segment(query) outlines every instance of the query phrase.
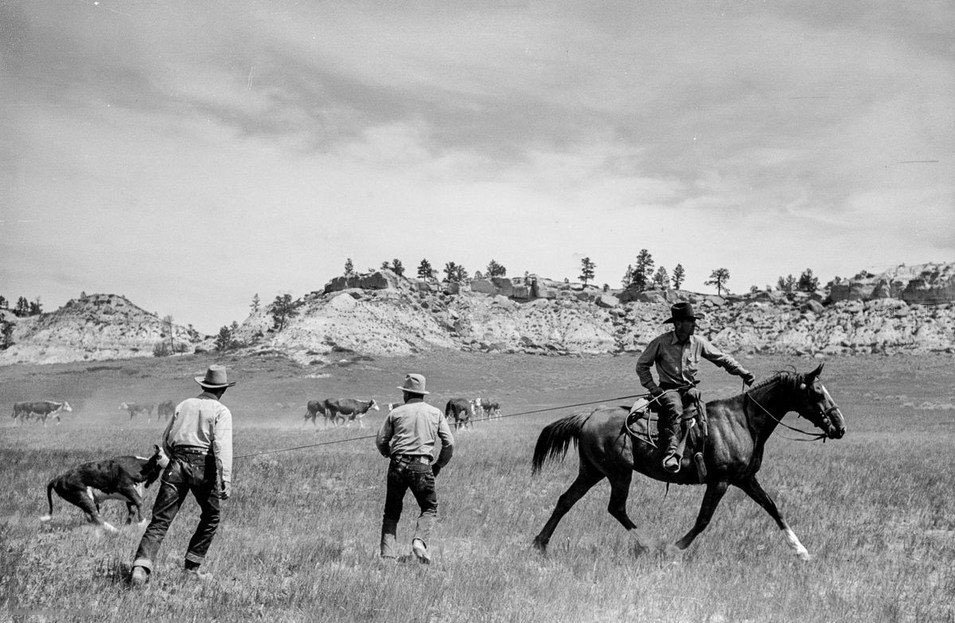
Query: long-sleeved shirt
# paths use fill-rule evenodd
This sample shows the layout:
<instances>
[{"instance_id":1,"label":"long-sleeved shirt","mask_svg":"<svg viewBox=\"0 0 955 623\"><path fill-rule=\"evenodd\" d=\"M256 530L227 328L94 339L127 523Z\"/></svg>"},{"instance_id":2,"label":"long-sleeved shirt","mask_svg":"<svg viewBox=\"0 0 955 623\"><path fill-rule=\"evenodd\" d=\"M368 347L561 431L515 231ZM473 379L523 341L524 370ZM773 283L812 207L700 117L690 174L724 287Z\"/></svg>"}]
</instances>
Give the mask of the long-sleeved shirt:
<instances>
[{"instance_id":1,"label":"long-sleeved shirt","mask_svg":"<svg viewBox=\"0 0 955 623\"><path fill-rule=\"evenodd\" d=\"M399 455L432 457L436 440L440 437L442 448L434 466L442 467L450 460L454 441L450 428L444 415L439 409L422 401L415 401L395 407L386 417L376 437L376 445L382 456L391 457Z\"/></svg>"},{"instance_id":2,"label":"long-sleeved shirt","mask_svg":"<svg viewBox=\"0 0 955 623\"><path fill-rule=\"evenodd\" d=\"M223 482L231 482L233 450L232 445L232 414L214 395L204 391L198 397L185 400L176 407L175 412L164 432L163 441L167 453L173 452L175 446L187 446L211 450L215 458L219 479Z\"/></svg>"},{"instance_id":3,"label":"long-sleeved shirt","mask_svg":"<svg viewBox=\"0 0 955 623\"><path fill-rule=\"evenodd\" d=\"M638 359L636 369L639 380L644 387L652 391L658 387L650 371L651 366L655 364L660 383L673 386L695 384L701 357L737 376L744 376L748 373L736 360L720 351L704 338L692 335L687 342L679 342L675 333L672 331L661 335L651 341Z\"/></svg>"}]
</instances>

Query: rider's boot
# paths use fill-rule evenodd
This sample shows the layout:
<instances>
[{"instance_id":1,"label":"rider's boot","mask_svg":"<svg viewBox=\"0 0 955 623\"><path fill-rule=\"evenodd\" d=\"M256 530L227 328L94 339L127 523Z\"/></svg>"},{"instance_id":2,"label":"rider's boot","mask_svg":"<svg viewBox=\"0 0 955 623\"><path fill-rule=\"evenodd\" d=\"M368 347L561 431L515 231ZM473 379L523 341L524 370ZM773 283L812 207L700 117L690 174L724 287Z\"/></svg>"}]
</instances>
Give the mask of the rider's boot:
<instances>
[{"instance_id":1,"label":"rider's boot","mask_svg":"<svg viewBox=\"0 0 955 623\"><path fill-rule=\"evenodd\" d=\"M667 424L661 428L660 445L664 450L662 465L665 470L670 473L675 473L679 472L682 458L679 447L680 439L678 432L679 420Z\"/></svg>"}]
</instances>

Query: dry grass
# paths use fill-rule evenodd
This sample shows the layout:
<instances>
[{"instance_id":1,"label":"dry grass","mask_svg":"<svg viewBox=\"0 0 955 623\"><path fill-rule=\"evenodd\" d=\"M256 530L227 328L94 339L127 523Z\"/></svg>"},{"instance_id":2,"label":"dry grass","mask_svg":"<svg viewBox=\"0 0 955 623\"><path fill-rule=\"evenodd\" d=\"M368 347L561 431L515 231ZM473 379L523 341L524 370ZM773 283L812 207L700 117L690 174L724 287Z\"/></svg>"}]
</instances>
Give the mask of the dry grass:
<instances>
[{"instance_id":1,"label":"dry grass","mask_svg":"<svg viewBox=\"0 0 955 623\"><path fill-rule=\"evenodd\" d=\"M141 530L132 526L109 538L84 525L79 511L56 498L54 521L41 525L37 518L45 512L45 483L56 473L82 461L147 450L158 438L161 424L132 421L116 407L121 400L157 401L194 394L191 378L211 362L192 358L0 369L0 405L26 399L67 398L78 413L59 427L14 426L7 415L0 424L0 475L8 488L0 503L0 620L181 621L687 621L955 621L951 595L955 594L955 461L955 410L938 406L955 403L952 358L836 359L828 363L823 378L848 420L847 438L824 444L797 443L778 436L769 442L761 480L815 559L807 564L795 560L770 518L737 490L728 493L710 526L685 553L666 548L690 527L702 496L701 487L674 487L665 498L663 486L636 475L628 508L636 523L659 543L653 554L633 558L625 531L606 513L609 487L601 483L570 512L558 528L546 558L528 546L577 470L575 454L531 478L529 461L539 428L569 411L480 423L460 436L455 459L438 479L440 511L431 568L411 563L382 566L376 556L386 463L367 440L237 460L234 498L225 503L224 520L205 565L215 579L199 587L184 583L179 572L185 547L198 515L195 503L187 502L162 547L154 580L145 590L130 591L125 579ZM225 362L240 384L225 396L236 417L237 455L373 433L383 414L368 416L369 429L314 430L300 425L307 398L348 396L393 401L404 372L418 369L428 375L434 405L454 396L489 396L500 401L506 413L636 393L632 357L563 359L438 353L430 357L365 361L326 369L300 368L276 358ZM706 388L713 398L739 390L734 380L715 370L706 370ZM746 362L762 376L790 364L806 371L816 362L758 358ZM416 506L409 495L399 535L407 544ZM126 509L115 501L106 513L111 522L120 523Z\"/></svg>"}]
</instances>

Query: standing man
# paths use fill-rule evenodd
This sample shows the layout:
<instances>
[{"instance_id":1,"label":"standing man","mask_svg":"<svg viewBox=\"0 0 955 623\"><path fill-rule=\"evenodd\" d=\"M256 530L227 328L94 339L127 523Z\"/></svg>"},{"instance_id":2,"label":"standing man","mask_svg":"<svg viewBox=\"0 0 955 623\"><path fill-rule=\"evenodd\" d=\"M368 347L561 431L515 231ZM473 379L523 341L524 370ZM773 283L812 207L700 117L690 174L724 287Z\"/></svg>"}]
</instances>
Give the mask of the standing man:
<instances>
[{"instance_id":1,"label":"standing man","mask_svg":"<svg viewBox=\"0 0 955 623\"><path fill-rule=\"evenodd\" d=\"M382 455L391 459L387 475L387 491L381 532L380 555L382 559L396 560L396 533L406 491L410 489L421 509L412 542L412 551L421 563L428 564L431 558L427 548L432 528L437 515L437 500L434 478L452 457L454 440L449 425L440 410L424 402L426 378L419 374L408 374L402 387L404 404L393 409L386 417L377 435L376 445ZM441 448L437 461L432 461L436 436L441 439Z\"/></svg>"},{"instance_id":2,"label":"standing man","mask_svg":"<svg viewBox=\"0 0 955 623\"><path fill-rule=\"evenodd\" d=\"M684 301L671 306L671 317L664 322L673 324L675 329L652 340L637 360L636 371L641 383L660 404L658 428L660 433L660 448L664 451L662 464L664 469L672 474L678 472L682 458L678 449L680 438L678 432L681 422L684 406L700 400L700 392L694 388L698 382L696 378L701 356L732 374L741 377L748 386L754 382L754 375L745 369L734 359L715 348L708 340L694 335L697 319L703 318L703 314L695 314L691 304ZM660 380L659 385L654 381L650 369L654 363Z\"/></svg>"},{"instance_id":3,"label":"standing man","mask_svg":"<svg viewBox=\"0 0 955 623\"><path fill-rule=\"evenodd\" d=\"M193 579L205 579L207 574L200 574L198 570L213 539L220 517L220 500L228 499L231 493L232 453L232 414L220 401L227 388L236 384L228 382L226 367L213 365L208 368L204 377L194 377L204 391L196 398L189 398L178 405L163 435L163 444L170 461L162 476L150 523L144 533L135 556L131 582L135 587L146 583L153 568L153 562L164 537L188 493L192 492L201 509L200 519L185 556L185 572Z\"/></svg>"}]
</instances>

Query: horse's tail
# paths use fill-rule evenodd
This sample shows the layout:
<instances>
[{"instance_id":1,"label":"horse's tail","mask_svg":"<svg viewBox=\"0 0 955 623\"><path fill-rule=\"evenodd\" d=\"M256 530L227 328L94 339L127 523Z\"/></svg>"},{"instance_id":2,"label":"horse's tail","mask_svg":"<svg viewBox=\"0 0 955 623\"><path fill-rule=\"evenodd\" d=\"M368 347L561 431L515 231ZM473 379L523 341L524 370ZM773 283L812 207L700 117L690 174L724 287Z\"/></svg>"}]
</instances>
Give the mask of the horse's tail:
<instances>
[{"instance_id":1,"label":"horse's tail","mask_svg":"<svg viewBox=\"0 0 955 623\"><path fill-rule=\"evenodd\" d=\"M536 444L532 462L532 474L538 473L547 459L562 460L572 442L576 447L583 425L593 412L575 414L547 425L541 432Z\"/></svg>"},{"instance_id":2,"label":"horse's tail","mask_svg":"<svg viewBox=\"0 0 955 623\"><path fill-rule=\"evenodd\" d=\"M51 521L53 513L53 509L52 492L57 482L58 478L55 478L49 482L47 488L47 496L49 508L49 513L41 517L40 520L43 522Z\"/></svg>"}]
</instances>

